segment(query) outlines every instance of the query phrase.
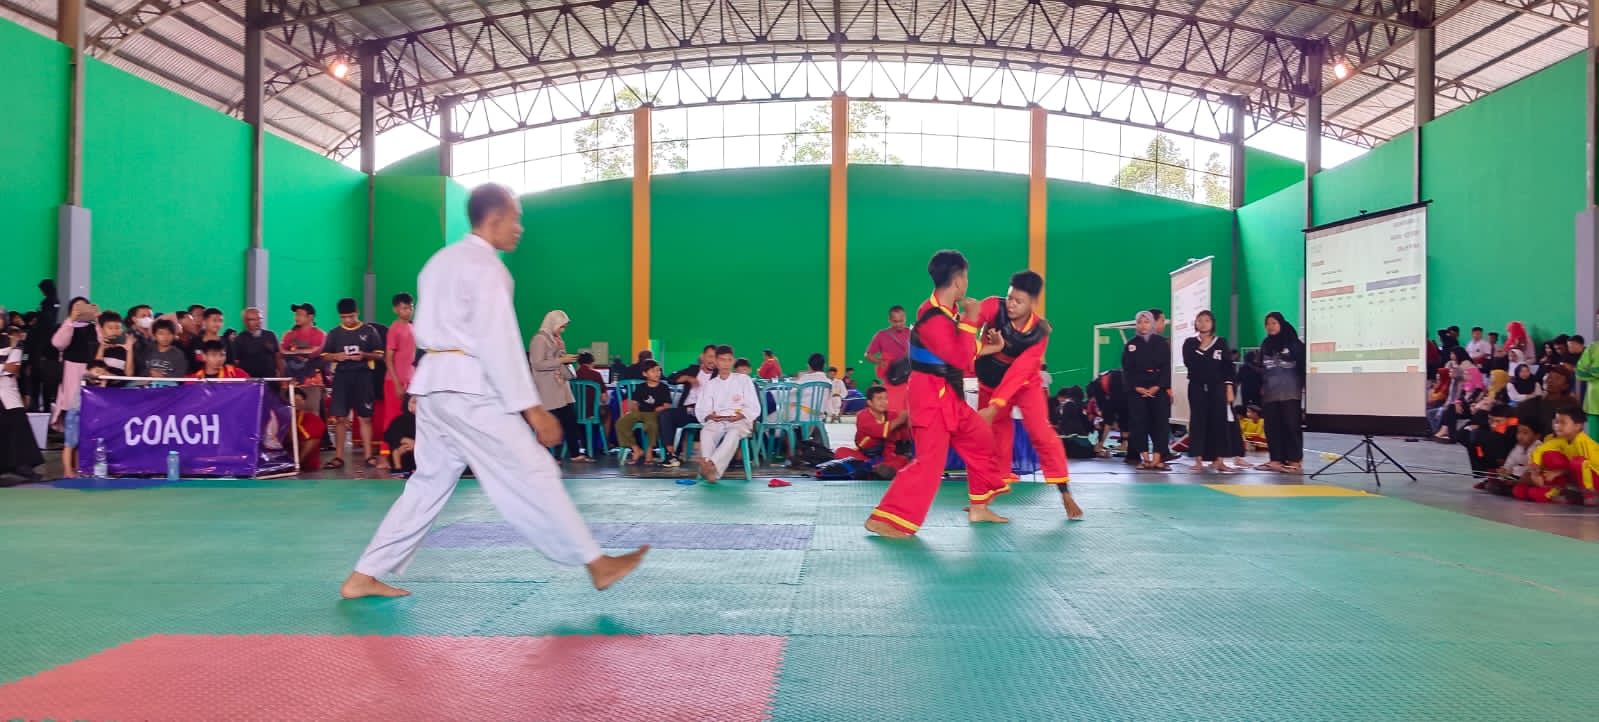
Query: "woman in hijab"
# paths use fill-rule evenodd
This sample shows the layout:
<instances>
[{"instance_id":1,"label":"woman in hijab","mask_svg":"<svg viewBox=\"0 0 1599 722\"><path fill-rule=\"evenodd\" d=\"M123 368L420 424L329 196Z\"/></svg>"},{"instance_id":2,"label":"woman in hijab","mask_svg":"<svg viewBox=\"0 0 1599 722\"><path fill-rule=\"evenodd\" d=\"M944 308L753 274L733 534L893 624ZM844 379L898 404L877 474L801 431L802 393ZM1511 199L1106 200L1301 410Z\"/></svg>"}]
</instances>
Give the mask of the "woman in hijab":
<instances>
[{"instance_id":1,"label":"woman in hijab","mask_svg":"<svg viewBox=\"0 0 1599 722\"><path fill-rule=\"evenodd\" d=\"M569 323L569 317L562 310L552 310L545 316L538 332L529 343L529 358L536 389L544 407L561 422L564 438L563 445L568 459L580 462L592 461L590 456L584 454L581 448L582 433L578 424L575 404L570 384L572 373L569 365L576 362L577 357L566 352L562 335Z\"/></svg>"},{"instance_id":2,"label":"woman in hijab","mask_svg":"<svg viewBox=\"0 0 1599 722\"><path fill-rule=\"evenodd\" d=\"M1542 391L1530 365L1525 363L1516 367L1506 390L1507 395L1512 403L1519 403L1526 399L1542 395Z\"/></svg>"},{"instance_id":3,"label":"woman in hijab","mask_svg":"<svg viewBox=\"0 0 1599 722\"><path fill-rule=\"evenodd\" d=\"M1164 461L1169 439L1171 353L1169 341L1155 331L1155 317L1150 311L1140 311L1136 317L1136 336L1127 343L1122 356L1123 374L1128 393L1128 432L1131 438L1127 451L1129 459L1138 458L1138 469L1167 471L1171 468Z\"/></svg>"},{"instance_id":4,"label":"woman in hijab","mask_svg":"<svg viewBox=\"0 0 1599 722\"><path fill-rule=\"evenodd\" d=\"M1215 319L1210 310L1203 310L1196 315L1193 325L1197 335L1184 340L1182 351L1183 362L1188 371L1187 397L1189 405L1190 454L1200 460L1194 470L1202 470L1207 461L1217 473L1230 473L1234 471L1224 460L1234 452L1229 433L1238 436L1237 427L1231 427L1231 407L1234 396L1234 367L1231 354L1224 339L1215 335Z\"/></svg>"},{"instance_id":5,"label":"woman in hijab","mask_svg":"<svg viewBox=\"0 0 1599 722\"><path fill-rule=\"evenodd\" d=\"M1303 454L1303 441L1301 419L1305 364L1305 348L1295 329L1279 311L1268 313L1265 319L1266 338L1259 349L1263 367L1262 408L1270 461L1257 468L1273 471L1295 473L1300 471Z\"/></svg>"}]
</instances>

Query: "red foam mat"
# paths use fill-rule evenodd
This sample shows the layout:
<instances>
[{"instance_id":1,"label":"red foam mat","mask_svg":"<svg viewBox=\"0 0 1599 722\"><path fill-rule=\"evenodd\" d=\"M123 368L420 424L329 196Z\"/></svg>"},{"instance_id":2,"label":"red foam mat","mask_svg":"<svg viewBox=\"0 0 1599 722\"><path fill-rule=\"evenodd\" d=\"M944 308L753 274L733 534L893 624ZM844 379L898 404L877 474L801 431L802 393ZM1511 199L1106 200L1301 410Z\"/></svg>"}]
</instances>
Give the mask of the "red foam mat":
<instances>
[{"instance_id":1,"label":"red foam mat","mask_svg":"<svg viewBox=\"0 0 1599 722\"><path fill-rule=\"evenodd\" d=\"M106 720L581 720L755 720L767 718L785 638L773 636L719 635L566 636L554 637L368 637L291 635L235 636L163 635L143 638L0 687L0 718Z\"/></svg>"}]
</instances>

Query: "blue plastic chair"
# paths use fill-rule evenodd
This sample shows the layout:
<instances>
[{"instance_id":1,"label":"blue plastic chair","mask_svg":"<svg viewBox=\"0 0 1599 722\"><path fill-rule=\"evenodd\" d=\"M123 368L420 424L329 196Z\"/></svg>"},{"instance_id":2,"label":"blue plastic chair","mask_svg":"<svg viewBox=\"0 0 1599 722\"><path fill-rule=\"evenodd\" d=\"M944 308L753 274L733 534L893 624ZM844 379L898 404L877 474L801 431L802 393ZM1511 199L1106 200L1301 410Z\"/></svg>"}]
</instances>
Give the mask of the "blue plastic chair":
<instances>
[{"instance_id":1,"label":"blue plastic chair","mask_svg":"<svg viewBox=\"0 0 1599 722\"><path fill-rule=\"evenodd\" d=\"M745 482L752 481L752 459L754 455L754 447L750 443L752 439L756 438L753 434L740 440L740 450ZM680 429L679 438L689 432L695 432L694 436L685 440L684 459L695 459L693 452L693 447L699 432L703 427L699 424L689 424ZM690 485L704 480L701 474L697 473Z\"/></svg>"},{"instance_id":2,"label":"blue plastic chair","mask_svg":"<svg viewBox=\"0 0 1599 722\"><path fill-rule=\"evenodd\" d=\"M788 382L773 382L756 387L764 402L763 413L757 424L756 435L760 454L763 459L772 459L776 457L775 442L780 438L786 438L789 443L788 448L793 450L798 429L797 422L797 386Z\"/></svg>"},{"instance_id":3,"label":"blue plastic chair","mask_svg":"<svg viewBox=\"0 0 1599 722\"><path fill-rule=\"evenodd\" d=\"M574 380L570 382L576 409L578 424L584 427L585 442L589 456L593 458L604 452L600 447L604 442L603 424L600 413L600 407L603 390L600 384L590 381ZM595 443L596 436L600 439L600 444Z\"/></svg>"},{"instance_id":4,"label":"blue plastic chair","mask_svg":"<svg viewBox=\"0 0 1599 722\"><path fill-rule=\"evenodd\" d=\"M796 391L797 405L796 414L793 421L795 430L801 439L809 439L819 430L823 445L829 445L826 429L825 414L825 407L833 391L833 385L829 382L807 382L798 386Z\"/></svg>"},{"instance_id":5,"label":"blue plastic chair","mask_svg":"<svg viewBox=\"0 0 1599 722\"><path fill-rule=\"evenodd\" d=\"M637 388L646 382L641 379L622 380L615 385L620 404L617 418L626 413L628 403L632 398ZM635 435L642 437L641 448L648 449L655 446L663 458L666 453L665 440L658 438L653 439L646 433L642 433L645 428L642 423L634 423ZM631 449L619 445L611 451L616 454L619 464L625 463L631 454Z\"/></svg>"}]
</instances>

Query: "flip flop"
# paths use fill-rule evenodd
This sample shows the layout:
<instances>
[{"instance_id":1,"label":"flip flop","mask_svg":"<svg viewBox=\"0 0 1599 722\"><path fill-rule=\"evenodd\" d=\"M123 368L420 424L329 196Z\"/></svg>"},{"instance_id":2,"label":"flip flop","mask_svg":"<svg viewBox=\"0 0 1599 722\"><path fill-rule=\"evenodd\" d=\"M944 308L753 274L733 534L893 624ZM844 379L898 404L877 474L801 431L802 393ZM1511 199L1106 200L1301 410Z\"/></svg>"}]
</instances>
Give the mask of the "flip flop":
<instances>
[{"instance_id":1,"label":"flip flop","mask_svg":"<svg viewBox=\"0 0 1599 722\"><path fill-rule=\"evenodd\" d=\"M342 457L336 457L322 466L323 470L335 470L344 468L345 463Z\"/></svg>"}]
</instances>

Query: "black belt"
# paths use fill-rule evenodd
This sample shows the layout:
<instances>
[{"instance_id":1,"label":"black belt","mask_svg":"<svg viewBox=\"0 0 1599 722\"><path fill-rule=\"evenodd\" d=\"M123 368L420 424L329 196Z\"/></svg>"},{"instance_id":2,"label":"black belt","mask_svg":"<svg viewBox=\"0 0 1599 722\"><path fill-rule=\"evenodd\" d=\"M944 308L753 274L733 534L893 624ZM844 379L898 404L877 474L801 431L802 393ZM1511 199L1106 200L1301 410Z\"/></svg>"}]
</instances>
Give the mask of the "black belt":
<instances>
[{"instance_id":1,"label":"black belt","mask_svg":"<svg viewBox=\"0 0 1599 722\"><path fill-rule=\"evenodd\" d=\"M917 361L912 358L910 364L912 371L934 375L942 378L958 390L963 390L965 375L963 371L947 364L935 364Z\"/></svg>"}]
</instances>

